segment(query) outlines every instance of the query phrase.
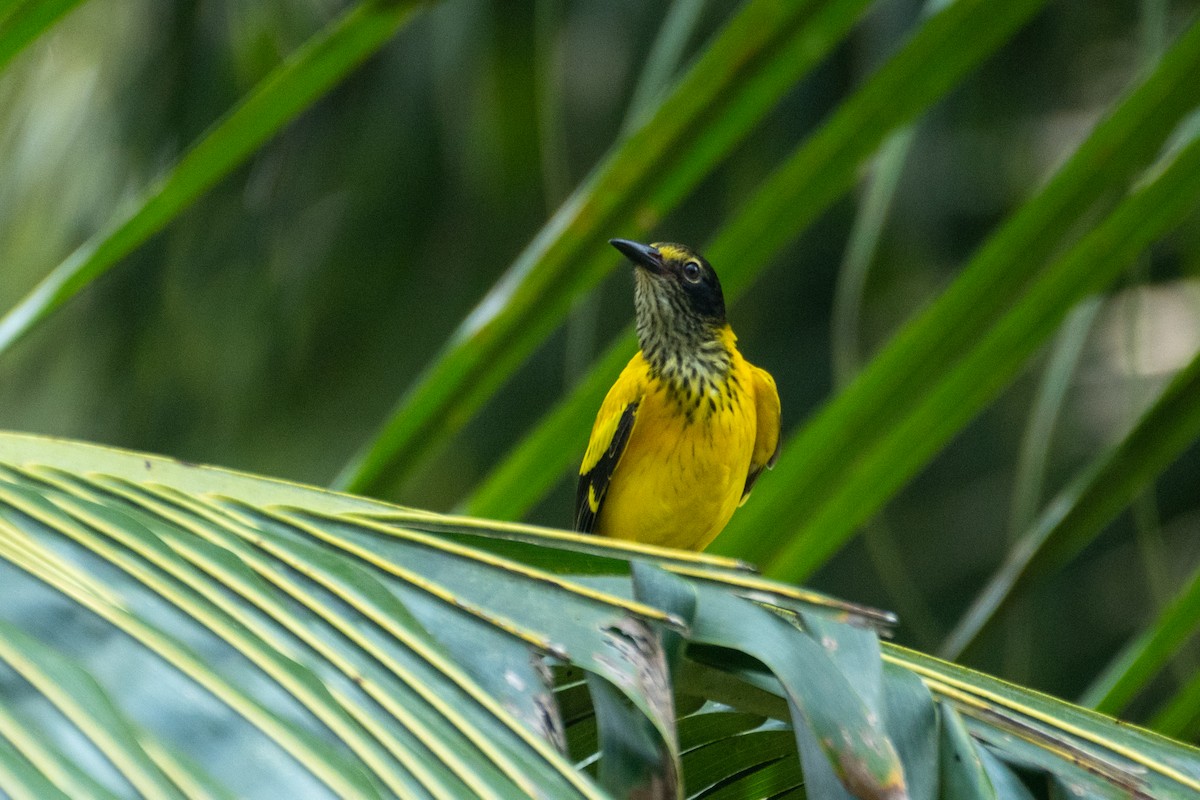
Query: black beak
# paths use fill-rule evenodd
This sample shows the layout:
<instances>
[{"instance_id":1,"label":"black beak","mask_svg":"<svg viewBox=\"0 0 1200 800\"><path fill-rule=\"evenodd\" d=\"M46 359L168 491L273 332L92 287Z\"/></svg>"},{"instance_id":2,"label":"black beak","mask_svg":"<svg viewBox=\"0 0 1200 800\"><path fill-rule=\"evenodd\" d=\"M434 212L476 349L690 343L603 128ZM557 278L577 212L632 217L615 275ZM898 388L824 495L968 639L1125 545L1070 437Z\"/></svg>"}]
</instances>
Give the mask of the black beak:
<instances>
[{"instance_id":1,"label":"black beak","mask_svg":"<svg viewBox=\"0 0 1200 800\"><path fill-rule=\"evenodd\" d=\"M611 239L609 243L617 249L636 265L645 268L652 273L661 274L665 271L663 263L662 254L652 246L623 239Z\"/></svg>"}]
</instances>

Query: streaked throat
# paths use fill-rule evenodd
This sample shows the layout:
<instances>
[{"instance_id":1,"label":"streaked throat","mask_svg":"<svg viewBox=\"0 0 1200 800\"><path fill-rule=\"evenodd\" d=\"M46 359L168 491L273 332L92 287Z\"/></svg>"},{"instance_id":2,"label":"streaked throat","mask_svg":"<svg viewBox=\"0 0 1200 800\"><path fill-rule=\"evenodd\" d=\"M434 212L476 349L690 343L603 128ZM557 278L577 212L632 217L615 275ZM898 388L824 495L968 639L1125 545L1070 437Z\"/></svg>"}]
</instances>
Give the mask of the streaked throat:
<instances>
[{"instance_id":1,"label":"streaked throat","mask_svg":"<svg viewBox=\"0 0 1200 800\"><path fill-rule=\"evenodd\" d=\"M686 299L668 291L657 290L639 280L634 291L639 345L653 376L665 382L671 395L689 417L704 408L714 411L731 401L729 382L733 357L733 334L724 323L717 325L694 314L686 304Z\"/></svg>"}]
</instances>

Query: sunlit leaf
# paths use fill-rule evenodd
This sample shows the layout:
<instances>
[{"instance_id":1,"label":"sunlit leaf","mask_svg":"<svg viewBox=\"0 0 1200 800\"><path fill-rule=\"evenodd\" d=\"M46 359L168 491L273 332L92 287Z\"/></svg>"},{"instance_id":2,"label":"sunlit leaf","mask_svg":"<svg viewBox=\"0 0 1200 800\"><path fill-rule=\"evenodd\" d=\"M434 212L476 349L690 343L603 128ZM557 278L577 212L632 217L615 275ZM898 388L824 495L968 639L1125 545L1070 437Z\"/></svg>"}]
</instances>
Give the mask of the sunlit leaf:
<instances>
[{"instance_id":1,"label":"sunlit leaf","mask_svg":"<svg viewBox=\"0 0 1200 800\"><path fill-rule=\"evenodd\" d=\"M713 546L716 551L762 561L769 572L794 579L809 575L1012 379L1075 303L1106 286L1147 245L1180 221L1200 194L1195 143L1163 160L1165 164L1066 254L1043 264L1075 219L1093 209L1098 192L1125 184L1157 151L1183 115L1200 99L1200 89L1190 76L1200 65L1200 26L1193 25L1152 74L1093 133L1048 184L987 242L960 276L933 305L898 333L852 384L786 443L772 481L765 482ZM756 534L766 520L787 525L796 535L770 538Z\"/></svg>"},{"instance_id":2,"label":"sunlit leaf","mask_svg":"<svg viewBox=\"0 0 1200 800\"><path fill-rule=\"evenodd\" d=\"M888 132L924 111L1002 43L1004 38L1036 11L1040 2L1005 3L1002 10L989 3L972 0L952 4L915 32L911 40L834 113L831 119L798 148L742 206L735 217L720 230L705 253L719 269L726 298L735 300L779 251L852 186L862 161L871 155ZM552 409L488 476L465 503L471 514L513 519L523 515L581 456L596 408L636 347L631 325L605 353L569 397Z\"/></svg>"},{"instance_id":3,"label":"sunlit leaf","mask_svg":"<svg viewBox=\"0 0 1200 800\"><path fill-rule=\"evenodd\" d=\"M108 228L95 234L58 265L32 291L0 319L0 354L21 337L175 218L205 192L239 165L370 55L384 45L420 6L416 0L399 0L395 2L359 2L303 46L259 83L252 92L182 156L178 163L128 208L118 213Z\"/></svg>"},{"instance_id":4,"label":"sunlit leaf","mask_svg":"<svg viewBox=\"0 0 1200 800\"><path fill-rule=\"evenodd\" d=\"M1135 497L1148 480L1162 471L1200 436L1200 354L1171 381L1152 407L1146 411L1130 433L1101 457L1067 489L1052 501L1023 538L1019 540L943 645L943 652L953 656L963 651L1013 595L1067 560L1101 532L1106 524ZM1186 610L1176 609L1175 622L1164 631L1169 640L1178 640L1179 632L1173 628L1186 623ZM1116 710L1127 698L1128 687L1112 699L1108 710ZM1155 659L1166 655L1160 650Z\"/></svg>"},{"instance_id":5,"label":"sunlit leaf","mask_svg":"<svg viewBox=\"0 0 1200 800\"><path fill-rule=\"evenodd\" d=\"M72 654L30 628L19 603L0 603L0 659L25 677L31 692L63 710L75 732L53 751L28 741L28 725L0 701L0 772L23 792L105 795L112 776L77 749L96 747L135 786L161 796L275 796L280 786L316 786L352 796L605 797L593 778L616 794L734 798L744 792L890 798L935 796L939 774L978 796L990 784L998 797L1023 797L1007 762L1104 793L1134 789L1170 799L1200 788L1196 751L1064 703L877 641L871 627L887 624L888 616L754 576L738 562L512 524L440 515L160 458L29 436L0 434L0 567L39 580L46 597L123 636L112 641L120 663L143 663L150 680L124 681L96 663L88 646ZM221 741L290 754L231 771L239 755L195 741L195 727L167 723L221 709ZM547 569L559 551L578 572ZM6 596L32 581L5 581Z\"/></svg>"},{"instance_id":6,"label":"sunlit leaf","mask_svg":"<svg viewBox=\"0 0 1200 800\"><path fill-rule=\"evenodd\" d=\"M0 10L0 70L4 69L12 59L30 43L51 27L65 14L79 4L82 0L30 0L16 6Z\"/></svg>"},{"instance_id":7,"label":"sunlit leaf","mask_svg":"<svg viewBox=\"0 0 1200 800\"><path fill-rule=\"evenodd\" d=\"M846 34L866 6L865 0L810 0L786 3L751 0L737 13L643 123L619 143L559 209L458 328L443 351L410 388L376 436L364 446L337 478L334 485L358 492L375 491L408 475L434 446L461 427L532 349L561 322L574 298L597 283L616 261L605 240L633 229L645 231L670 210L741 141L798 79L813 69Z\"/></svg>"}]
</instances>

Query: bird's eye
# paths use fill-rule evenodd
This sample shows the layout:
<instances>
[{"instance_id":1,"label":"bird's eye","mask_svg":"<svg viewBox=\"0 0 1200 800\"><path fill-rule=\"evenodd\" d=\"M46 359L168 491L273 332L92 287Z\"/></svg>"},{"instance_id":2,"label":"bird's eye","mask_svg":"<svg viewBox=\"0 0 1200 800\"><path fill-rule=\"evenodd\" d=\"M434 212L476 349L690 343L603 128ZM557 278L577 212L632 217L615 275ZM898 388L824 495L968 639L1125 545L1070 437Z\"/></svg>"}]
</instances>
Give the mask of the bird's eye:
<instances>
[{"instance_id":1,"label":"bird's eye","mask_svg":"<svg viewBox=\"0 0 1200 800\"><path fill-rule=\"evenodd\" d=\"M682 272L685 278L691 282L698 282L702 275L702 270L700 264L695 261L688 261L683 266Z\"/></svg>"}]
</instances>

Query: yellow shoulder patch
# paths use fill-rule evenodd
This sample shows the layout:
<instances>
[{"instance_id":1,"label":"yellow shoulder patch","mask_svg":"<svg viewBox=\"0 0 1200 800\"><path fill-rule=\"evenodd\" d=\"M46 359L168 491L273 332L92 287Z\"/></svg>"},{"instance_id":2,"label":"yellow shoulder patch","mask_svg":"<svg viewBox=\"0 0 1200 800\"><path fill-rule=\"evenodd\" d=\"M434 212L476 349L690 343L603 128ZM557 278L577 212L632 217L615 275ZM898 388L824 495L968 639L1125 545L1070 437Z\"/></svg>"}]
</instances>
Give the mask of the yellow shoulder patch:
<instances>
[{"instance_id":1,"label":"yellow shoulder patch","mask_svg":"<svg viewBox=\"0 0 1200 800\"><path fill-rule=\"evenodd\" d=\"M763 369L750 365L751 383L754 396L756 430L754 447L752 452L750 465L740 504L745 503L755 482L764 470L773 467L778 458L780 443L780 424L781 404L773 377Z\"/></svg>"},{"instance_id":2,"label":"yellow shoulder patch","mask_svg":"<svg viewBox=\"0 0 1200 800\"><path fill-rule=\"evenodd\" d=\"M756 437L752 460L752 468L756 463L760 467L773 467L778 457L780 442L781 404L775 381L771 375L761 368L752 366L752 374L755 399L756 421Z\"/></svg>"}]
</instances>

